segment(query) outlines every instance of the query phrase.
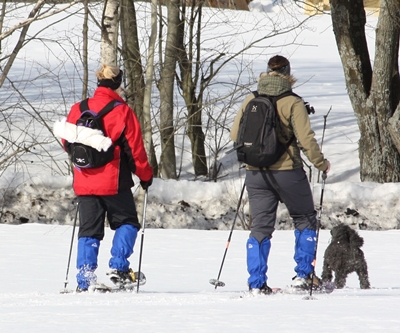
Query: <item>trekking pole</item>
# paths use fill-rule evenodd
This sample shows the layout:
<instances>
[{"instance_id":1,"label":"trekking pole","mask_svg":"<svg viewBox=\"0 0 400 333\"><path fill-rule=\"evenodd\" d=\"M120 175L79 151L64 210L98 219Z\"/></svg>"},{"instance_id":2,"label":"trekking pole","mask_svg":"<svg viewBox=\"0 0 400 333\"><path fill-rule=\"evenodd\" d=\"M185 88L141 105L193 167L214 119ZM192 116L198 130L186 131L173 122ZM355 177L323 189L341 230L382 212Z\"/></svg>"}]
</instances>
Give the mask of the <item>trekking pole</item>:
<instances>
[{"instance_id":1,"label":"trekking pole","mask_svg":"<svg viewBox=\"0 0 400 333\"><path fill-rule=\"evenodd\" d=\"M69 270L72 252L74 238L77 220L78 213L79 209L79 202L78 200L74 222L73 227L71 240L69 254L67 266L65 282L64 283L64 291L62 292L67 292L66 288L68 284L68 280Z\"/></svg>"},{"instance_id":2,"label":"trekking pole","mask_svg":"<svg viewBox=\"0 0 400 333\"><path fill-rule=\"evenodd\" d=\"M225 283L219 280L222 270L226 256L230 243L235 224L239 211L245 187L245 183L242 188L240 196L237 207L236 213L234 218L229 236L227 242L225 250L221 264L218 275L217 279L210 279L209 282L210 284L215 285L215 290L218 286L223 287L225 286Z\"/></svg>"},{"instance_id":3,"label":"trekking pole","mask_svg":"<svg viewBox=\"0 0 400 333\"><path fill-rule=\"evenodd\" d=\"M146 189L145 192L143 208L142 230L141 235L141 242L139 256L139 262L137 278L137 294L139 291L140 282L141 272L141 266L143 249L144 237L145 226L146 214L147 203L148 193L148 189Z\"/></svg>"},{"instance_id":4,"label":"trekking pole","mask_svg":"<svg viewBox=\"0 0 400 333\"><path fill-rule=\"evenodd\" d=\"M330 112L332 108L332 106L331 106L328 111L327 113L324 117L324 122L322 136L321 140L320 149L322 152L322 149L324 141L325 132L326 128L327 118L328 117ZM320 171L318 171L318 177L317 181L319 182Z\"/></svg>"},{"instance_id":5,"label":"trekking pole","mask_svg":"<svg viewBox=\"0 0 400 333\"><path fill-rule=\"evenodd\" d=\"M314 252L314 258L312 263L313 267L313 269L311 277L310 288L310 292L309 296L304 297L304 299L314 299L312 295L313 287L313 283L315 276L315 272L317 253L318 246L319 234L321 223L322 208L323 202L324 189L325 185L325 181L327 177L327 173L324 171L322 175L321 192L320 203L317 217L316 240Z\"/></svg>"}]
</instances>

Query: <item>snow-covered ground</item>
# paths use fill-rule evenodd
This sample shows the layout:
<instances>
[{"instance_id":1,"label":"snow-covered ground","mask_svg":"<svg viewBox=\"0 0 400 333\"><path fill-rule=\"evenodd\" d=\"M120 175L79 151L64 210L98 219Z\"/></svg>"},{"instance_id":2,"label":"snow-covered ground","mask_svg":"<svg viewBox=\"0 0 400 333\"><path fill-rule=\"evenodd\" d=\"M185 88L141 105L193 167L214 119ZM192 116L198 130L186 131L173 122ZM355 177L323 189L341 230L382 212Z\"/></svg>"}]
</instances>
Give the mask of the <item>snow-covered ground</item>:
<instances>
[{"instance_id":1,"label":"snow-covered ground","mask_svg":"<svg viewBox=\"0 0 400 333\"><path fill-rule=\"evenodd\" d=\"M196 181L187 173L191 168L184 164L185 173L179 181L155 179L149 193L142 268L148 281L138 294L58 294L64 287L75 206L74 194L70 188L71 178L54 175L48 169L34 163L30 167L29 183L21 184L21 174L10 172L2 174L0 184L4 196L0 228L0 331L21 333L72 332L125 332L129 330L144 332L237 332L254 331L294 332L398 332L400 325L398 310L400 302L400 272L398 255L400 251L400 225L399 184L360 183L359 178L358 144L359 132L346 92L341 64L335 43L329 16L314 17L307 24L310 29L302 31L295 44L273 49L268 55L282 54L291 59L293 75L299 79L295 90L315 107L316 113L310 117L319 142L322 138L324 119L330 109L322 150L333 165L325 186L324 206L316 270L321 273L323 254L331 238L328 229L339 222L344 222L359 230L365 241L364 251L369 267L372 290L360 290L355 273L349 277L347 287L327 295L318 295L316 301L303 300L300 295L278 295L256 298L240 298L246 287L245 243L248 235L238 218L221 277L227 286L215 290L208 280L217 277L244 178L244 171L239 169L234 152L221 157L223 176L218 182ZM279 224L273 238L269 266L269 285L281 287L289 284L293 275L293 230L284 206L279 208ZM279 13L280 8L272 5L270 0L255 1L251 13L232 12L232 22L258 20L264 11ZM100 251L98 275L100 281L107 282L106 272L112 233L108 228ZM70 267L68 288L75 289L75 245ZM255 56L254 73L265 71L267 56ZM314 172L311 184L317 206L321 193L321 187ZM134 269L138 264L139 237L131 262ZM373 44L374 33L372 28L368 34ZM227 77L237 70L234 66L228 72ZM243 203L245 213L249 210L245 199ZM39 47L31 54L38 57ZM266 31L253 32L256 37ZM63 156L58 147L56 153Z\"/></svg>"},{"instance_id":2,"label":"snow-covered ground","mask_svg":"<svg viewBox=\"0 0 400 333\"><path fill-rule=\"evenodd\" d=\"M219 231L146 229L145 236L142 268L147 277L147 283L137 292L122 294L58 294L64 287L72 226L34 224L18 225L0 225L0 324L1 332L29 333L95 332L100 333L149 332L238 332L325 332L350 332L354 333L377 332L393 333L398 331L400 324L398 309L400 302L399 230L381 231L359 231L365 242L363 249L369 266L369 272L372 289L360 291L357 278L354 273L349 276L346 289L336 290L331 295L315 295L317 300L304 300L302 295L281 295L239 298L246 289L245 243L248 236L246 231L234 230L221 277L227 286L216 289L208 281L217 277L228 235L227 231ZM293 231L280 230L275 232L269 263L269 285L283 287L290 283L293 275ZM106 273L112 234L108 229L100 249L98 275L100 281L107 282ZM317 272L321 273L323 253L329 241L329 231L323 230L320 235ZM75 289L74 248L68 288ZM139 245L131 261L133 268L137 267Z\"/></svg>"}]
</instances>

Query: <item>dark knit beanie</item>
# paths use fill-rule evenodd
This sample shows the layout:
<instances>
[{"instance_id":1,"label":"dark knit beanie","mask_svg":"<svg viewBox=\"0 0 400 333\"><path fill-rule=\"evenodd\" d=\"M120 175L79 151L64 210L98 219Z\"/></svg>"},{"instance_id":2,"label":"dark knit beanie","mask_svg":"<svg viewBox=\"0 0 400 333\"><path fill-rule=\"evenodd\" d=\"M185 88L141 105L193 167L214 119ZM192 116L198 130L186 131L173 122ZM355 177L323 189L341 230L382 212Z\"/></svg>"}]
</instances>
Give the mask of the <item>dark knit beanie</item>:
<instances>
[{"instance_id":1,"label":"dark knit beanie","mask_svg":"<svg viewBox=\"0 0 400 333\"><path fill-rule=\"evenodd\" d=\"M279 55L277 55L273 57L268 61L267 73L273 72L277 72L284 75L289 76L290 74L290 63L287 58L284 57Z\"/></svg>"},{"instance_id":2,"label":"dark knit beanie","mask_svg":"<svg viewBox=\"0 0 400 333\"><path fill-rule=\"evenodd\" d=\"M124 71L120 70L119 74L111 79L102 79L97 82L98 87L105 87L109 88L113 90L116 90L121 86L122 82L123 72Z\"/></svg>"}]
</instances>

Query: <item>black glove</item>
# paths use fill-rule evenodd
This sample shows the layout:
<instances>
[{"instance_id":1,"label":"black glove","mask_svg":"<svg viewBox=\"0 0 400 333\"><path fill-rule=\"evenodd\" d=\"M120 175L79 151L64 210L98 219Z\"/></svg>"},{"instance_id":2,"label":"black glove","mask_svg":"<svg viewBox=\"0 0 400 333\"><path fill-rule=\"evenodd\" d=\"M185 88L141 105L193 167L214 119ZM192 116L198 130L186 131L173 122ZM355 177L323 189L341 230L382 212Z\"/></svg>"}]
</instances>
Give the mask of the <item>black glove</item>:
<instances>
[{"instance_id":1,"label":"black glove","mask_svg":"<svg viewBox=\"0 0 400 333\"><path fill-rule=\"evenodd\" d=\"M151 177L150 180L146 181L142 181L141 179L140 184L143 189L143 190L147 190L152 184L153 180L153 177Z\"/></svg>"}]
</instances>

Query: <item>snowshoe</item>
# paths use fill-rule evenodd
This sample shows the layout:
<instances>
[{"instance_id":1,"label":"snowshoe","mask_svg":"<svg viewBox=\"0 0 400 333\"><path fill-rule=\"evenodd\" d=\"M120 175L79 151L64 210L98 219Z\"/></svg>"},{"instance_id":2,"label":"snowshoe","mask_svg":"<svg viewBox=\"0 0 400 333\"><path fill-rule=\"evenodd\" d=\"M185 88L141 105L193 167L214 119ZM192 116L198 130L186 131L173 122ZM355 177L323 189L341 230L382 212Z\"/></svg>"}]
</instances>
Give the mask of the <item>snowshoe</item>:
<instances>
[{"instance_id":1,"label":"snowshoe","mask_svg":"<svg viewBox=\"0 0 400 333\"><path fill-rule=\"evenodd\" d=\"M292 278L292 288L297 289L300 291L303 290L310 290L311 280L313 278L312 285L313 290L317 290L321 288L322 284L321 279L319 278L315 275L310 274L308 277L304 278L296 276Z\"/></svg>"},{"instance_id":2,"label":"snowshoe","mask_svg":"<svg viewBox=\"0 0 400 333\"><path fill-rule=\"evenodd\" d=\"M305 294L310 292L311 279L311 275L305 278L301 278L296 276L292 279L293 281L292 285L287 287L284 292L287 293L301 294ZM328 294L332 292L335 288L335 283L323 282L322 283L321 279L314 275L313 278L312 289L312 293L321 294Z\"/></svg>"},{"instance_id":3,"label":"snowshoe","mask_svg":"<svg viewBox=\"0 0 400 333\"><path fill-rule=\"evenodd\" d=\"M81 288L78 286L77 285L75 292L77 293L81 293L88 292L88 288Z\"/></svg>"},{"instance_id":4,"label":"snowshoe","mask_svg":"<svg viewBox=\"0 0 400 333\"><path fill-rule=\"evenodd\" d=\"M269 295L274 293L274 292L271 288L266 285L268 284L265 284L259 288L249 288L249 293L254 296L261 295Z\"/></svg>"},{"instance_id":5,"label":"snowshoe","mask_svg":"<svg viewBox=\"0 0 400 333\"><path fill-rule=\"evenodd\" d=\"M139 285L143 285L146 283L146 279L145 275L141 272L140 273L140 277L138 272L135 272L131 269L128 270L128 272L124 272L116 269L112 269L111 271L106 274L110 276L110 280L114 283L114 285L120 288L128 289L132 289L137 285L138 279L139 281Z\"/></svg>"}]
</instances>

